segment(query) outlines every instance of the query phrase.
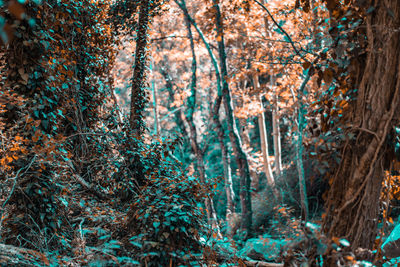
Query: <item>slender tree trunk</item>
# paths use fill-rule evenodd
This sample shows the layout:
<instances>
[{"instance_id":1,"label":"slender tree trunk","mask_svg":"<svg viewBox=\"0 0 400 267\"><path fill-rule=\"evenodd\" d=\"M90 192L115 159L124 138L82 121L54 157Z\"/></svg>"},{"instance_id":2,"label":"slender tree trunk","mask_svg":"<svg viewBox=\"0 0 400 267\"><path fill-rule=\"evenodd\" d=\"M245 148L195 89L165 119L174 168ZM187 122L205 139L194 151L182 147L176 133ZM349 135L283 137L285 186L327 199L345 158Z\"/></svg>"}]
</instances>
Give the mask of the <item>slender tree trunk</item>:
<instances>
[{"instance_id":1,"label":"slender tree trunk","mask_svg":"<svg viewBox=\"0 0 400 267\"><path fill-rule=\"evenodd\" d=\"M251 149L251 145L250 141L249 134L247 127L247 121L244 117L239 119L240 127L240 136L243 143L244 147L243 147L247 154L248 155L250 154L248 153ZM250 164L249 163L249 168L251 180L251 189L253 193L254 193L259 190L259 177L255 169L250 166ZM250 156L249 155L249 160L251 160Z\"/></svg>"},{"instance_id":2,"label":"slender tree trunk","mask_svg":"<svg viewBox=\"0 0 400 267\"><path fill-rule=\"evenodd\" d=\"M159 117L158 100L158 92L154 81L152 81L153 102L154 116L154 126L155 134L158 136L160 136L160 124Z\"/></svg>"},{"instance_id":3,"label":"slender tree trunk","mask_svg":"<svg viewBox=\"0 0 400 267\"><path fill-rule=\"evenodd\" d=\"M273 93L273 97L272 120L274 146L275 166L276 176L280 177L282 172L281 148L281 139L279 121L279 107L278 102L279 102L277 90L275 84L275 78L272 70L270 74L270 80L271 89ZM267 36L271 37L272 28L269 30L268 15L264 15L264 27L266 35ZM265 4L265 0L262 0L262 3ZM272 69L272 65L271 68Z\"/></svg>"},{"instance_id":4,"label":"slender tree trunk","mask_svg":"<svg viewBox=\"0 0 400 267\"><path fill-rule=\"evenodd\" d=\"M214 124L221 150L222 162L223 162L224 174L225 188L227 200L226 217L227 222L228 226L228 236L232 236L234 233L231 232L233 223L232 221L235 210L233 185L230 165L231 163L230 156L228 152L228 149L225 143L225 134L223 128L219 119L219 111L221 103L222 97L221 78L219 69L217 61L212 51L210 46L203 33L200 29L197 24L188 12L183 0L181 2L174 0L182 10L187 19L194 27L198 33L209 55L215 71L217 87L217 97L214 105L212 108L211 116Z\"/></svg>"},{"instance_id":5,"label":"slender tree trunk","mask_svg":"<svg viewBox=\"0 0 400 267\"><path fill-rule=\"evenodd\" d=\"M204 162L204 152L201 148L197 140L197 133L196 126L194 122L194 113L196 105L197 77L196 73L197 71L197 64L195 50L195 46L190 22L185 2L181 0L182 9L184 13L185 22L187 29L187 35L190 42L190 47L192 55L192 61L191 70L192 74L190 87L191 93L188 100L187 106L187 110L186 119L188 123L189 127L190 137L192 149L195 155L197 164L197 168L200 180L202 184L206 185L206 176ZM205 200L205 204L208 222L221 238L217 218L212 199L210 196L207 196Z\"/></svg>"},{"instance_id":6,"label":"slender tree trunk","mask_svg":"<svg viewBox=\"0 0 400 267\"><path fill-rule=\"evenodd\" d=\"M154 79L154 77L151 82L152 86L153 100L154 121L154 132L158 138L159 135L160 137L160 122L159 118L158 99L158 93ZM151 64L150 68L152 72L153 70L153 64Z\"/></svg>"},{"instance_id":7,"label":"slender tree trunk","mask_svg":"<svg viewBox=\"0 0 400 267\"><path fill-rule=\"evenodd\" d=\"M304 105L302 98L303 98L305 88L307 84L310 79L309 73L307 73L305 78L298 92L297 100L298 108L296 109L297 113L297 134L296 132L297 140L295 141L296 147L296 164L298 173L299 185L300 196L302 215L302 220L305 224L308 219L308 212L309 214L308 206L307 193L305 177L303 161L303 132L305 124L306 123L304 119L305 114L305 110ZM294 98L294 102L296 102L295 97Z\"/></svg>"},{"instance_id":8,"label":"slender tree trunk","mask_svg":"<svg viewBox=\"0 0 400 267\"><path fill-rule=\"evenodd\" d=\"M232 219L235 212L235 204L234 202L235 194L233 190L233 185L231 171L231 165L230 167L231 161L230 156L227 149L224 138L224 131L218 117L217 117L215 121L217 135L221 150L224 172L225 188L227 201L226 212L226 218L228 226L227 233L228 237L233 237L234 233L232 231L233 227L233 223Z\"/></svg>"},{"instance_id":9,"label":"slender tree trunk","mask_svg":"<svg viewBox=\"0 0 400 267\"><path fill-rule=\"evenodd\" d=\"M261 146L263 158L263 162L264 170L265 173L267 178L267 182L270 187L274 189L275 187L275 181L271 166L271 163L268 156L268 142L266 126L265 119L264 104L263 106L262 96L260 96L260 103L262 110L262 111L258 116L259 128L260 132ZM256 75L254 76L253 77L253 83L256 88L260 87L259 86L258 76ZM259 182L257 181L253 183L253 187L257 189L259 186Z\"/></svg>"},{"instance_id":10,"label":"slender tree trunk","mask_svg":"<svg viewBox=\"0 0 400 267\"><path fill-rule=\"evenodd\" d=\"M273 100L272 121L274 146L275 166L276 176L280 177L282 172L281 147L281 138L279 120L279 110L278 101L279 101L275 84L275 79L273 75L271 75L271 87L273 92L273 96L274 102Z\"/></svg>"},{"instance_id":11,"label":"slender tree trunk","mask_svg":"<svg viewBox=\"0 0 400 267\"><path fill-rule=\"evenodd\" d=\"M355 63L355 71L351 73L357 93L357 100L351 105L349 124L350 129L356 132L357 136L348 142L342 150L342 160L332 180L326 207L327 211L323 227L324 231L331 236L348 238L353 249L360 247L373 249L377 231L380 193L385 169L389 160L385 158L390 147L388 141L389 131L400 119L398 108L400 104L400 33L397 29L400 15L400 2L396 0L377 1L369 0L363 5L369 7L375 7L375 10L366 16L362 25L366 29L368 41L366 59ZM389 9L393 16L387 14Z\"/></svg>"},{"instance_id":12,"label":"slender tree trunk","mask_svg":"<svg viewBox=\"0 0 400 267\"><path fill-rule=\"evenodd\" d=\"M251 182L248 163L247 156L243 150L235 124L235 121L232 108L232 103L231 94L227 80L228 76L224 39L222 17L219 5L217 0L213 0L217 33L218 51L219 51L221 72L222 76L222 91L224 107L227 117L227 121L229 136L236 159L239 170L240 180L240 198L242 213L241 229L247 237L250 233L252 226L252 220L251 197L250 184Z\"/></svg>"},{"instance_id":13,"label":"slender tree trunk","mask_svg":"<svg viewBox=\"0 0 400 267\"><path fill-rule=\"evenodd\" d=\"M145 86L146 78L147 51L148 39L148 30L150 22L150 0L143 0L140 4L140 9L139 13L138 26L136 41L135 62L133 74L131 98L130 111L130 122L131 128L134 132L135 136L139 138L142 134L144 130L145 124L143 118L143 113L145 108L146 100Z\"/></svg>"}]
</instances>

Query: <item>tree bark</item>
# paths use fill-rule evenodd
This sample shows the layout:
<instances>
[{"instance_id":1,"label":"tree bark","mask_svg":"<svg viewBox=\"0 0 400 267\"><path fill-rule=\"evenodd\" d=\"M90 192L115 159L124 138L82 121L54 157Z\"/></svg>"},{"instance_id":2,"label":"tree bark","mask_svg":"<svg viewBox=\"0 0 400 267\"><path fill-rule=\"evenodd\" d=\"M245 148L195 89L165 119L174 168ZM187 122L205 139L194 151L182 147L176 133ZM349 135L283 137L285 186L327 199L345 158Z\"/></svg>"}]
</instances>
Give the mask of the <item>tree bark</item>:
<instances>
[{"instance_id":1,"label":"tree bark","mask_svg":"<svg viewBox=\"0 0 400 267\"><path fill-rule=\"evenodd\" d=\"M146 78L147 50L148 40L148 32L150 21L150 0L143 0L140 4L139 18L138 21L136 42L135 59L132 83L132 87L130 109L130 126L134 133L138 138L142 135L145 125L143 118L143 113L145 108L146 100L145 86Z\"/></svg>"},{"instance_id":2,"label":"tree bark","mask_svg":"<svg viewBox=\"0 0 400 267\"><path fill-rule=\"evenodd\" d=\"M243 150L235 124L235 121L233 113L231 94L227 80L228 76L224 39L222 17L219 5L217 0L213 0L213 7L215 11L215 18L217 33L217 38L221 72L222 76L222 91L224 107L227 117L227 122L230 142L231 142L233 151L236 157L240 178L240 200L242 212L241 230L244 232L245 237L249 235L252 227L252 217L250 184L251 182L248 163L247 156Z\"/></svg>"},{"instance_id":3,"label":"tree bark","mask_svg":"<svg viewBox=\"0 0 400 267\"><path fill-rule=\"evenodd\" d=\"M354 82L354 87L358 88L357 99L351 107L349 126L351 130L356 132L358 136L347 142L342 151L342 160L332 180L326 207L327 212L323 226L324 231L330 236L347 238L350 242L353 249L360 247L373 249L374 243L376 237L379 211L379 200L386 162L386 152L390 145L387 141L389 132L394 125L399 122L400 115L398 109L400 102L400 33L397 29L400 15L400 2L396 0L389 0L379 1L369 0L363 5L369 7L375 7L374 11L365 15L362 27L366 28L367 35L366 60L360 60L355 67L355 71L351 74ZM388 15L388 10L392 11L394 16Z\"/></svg>"}]
</instances>

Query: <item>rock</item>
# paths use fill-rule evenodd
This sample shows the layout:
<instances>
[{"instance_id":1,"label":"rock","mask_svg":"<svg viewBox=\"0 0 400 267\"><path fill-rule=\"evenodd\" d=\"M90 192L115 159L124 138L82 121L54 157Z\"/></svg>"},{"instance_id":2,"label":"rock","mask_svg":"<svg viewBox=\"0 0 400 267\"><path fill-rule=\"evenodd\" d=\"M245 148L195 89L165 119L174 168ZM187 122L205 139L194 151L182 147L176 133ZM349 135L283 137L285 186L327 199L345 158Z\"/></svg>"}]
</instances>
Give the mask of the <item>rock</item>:
<instances>
[{"instance_id":1,"label":"rock","mask_svg":"<svg viewBox=\"0 0 400 267\"><path fill-rule=\"evenodd\" d=\"M288 243L284 240L278 240L274 239L267 235L265 235L258 238L253 238L246 241L245 245L239 252L239 257L246 257L255 260L275 261L279 257L282 247Z\"/></svg>"}]
</instances>

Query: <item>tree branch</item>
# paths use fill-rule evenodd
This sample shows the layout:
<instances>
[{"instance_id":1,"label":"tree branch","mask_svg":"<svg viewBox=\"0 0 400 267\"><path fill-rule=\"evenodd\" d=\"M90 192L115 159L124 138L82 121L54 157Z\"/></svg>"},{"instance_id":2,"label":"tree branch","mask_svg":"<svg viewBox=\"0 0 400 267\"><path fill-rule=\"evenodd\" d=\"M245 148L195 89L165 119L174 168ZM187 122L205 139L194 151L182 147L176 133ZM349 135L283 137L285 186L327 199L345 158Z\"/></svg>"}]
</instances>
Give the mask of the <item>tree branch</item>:
<instances>
[{"instance_id":1,"label":"tree branch","mask_svg":"<svg viewBox=\"0 0 400 267\"><path fill-rule=\"evenodd\" d=\"M308 62L309 61L305 58L304 57L296 47L294 43L294 42L290 36L279 24L272 15L265 5L264 5L257 0L254 0L259 6L265 10L270 17L274 23L282 32L288 39L289 42L293 48L296 54L298 55L304 60Z\"/></svg>"}]
</instances>

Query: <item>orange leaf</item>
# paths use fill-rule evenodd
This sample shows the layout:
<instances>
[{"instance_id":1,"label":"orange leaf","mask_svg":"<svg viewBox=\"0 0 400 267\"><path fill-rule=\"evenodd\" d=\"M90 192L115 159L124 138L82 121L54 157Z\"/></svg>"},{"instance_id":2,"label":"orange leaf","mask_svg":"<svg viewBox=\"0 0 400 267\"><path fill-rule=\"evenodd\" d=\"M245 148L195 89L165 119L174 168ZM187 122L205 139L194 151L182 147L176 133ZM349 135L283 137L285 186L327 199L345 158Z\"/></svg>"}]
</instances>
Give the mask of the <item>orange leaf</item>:
<instances>
[{"instance_id":1,"label":"orange leaf","mask_svg":"<svg viewBox=\"0 0 400 267\"><path fill-rule=\"evenodd\" d=\"M16 1L11 1L9 4L8 9L10 13L19 19L23 19L23 15L25 14L25 10L23 6Z\"/></svg>"},{"instance_id":2,"label":"orange leaf","mask_svg":"<svg viewBox=\"0 0 400 267\"><path fill-rule=\"evenodd\" d=\"M333 237L331 238L333 242L337 245L340 245L340 239L337 237Z\"/></svg>"}]
</instances>

